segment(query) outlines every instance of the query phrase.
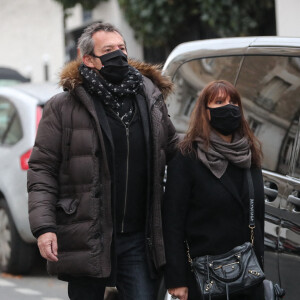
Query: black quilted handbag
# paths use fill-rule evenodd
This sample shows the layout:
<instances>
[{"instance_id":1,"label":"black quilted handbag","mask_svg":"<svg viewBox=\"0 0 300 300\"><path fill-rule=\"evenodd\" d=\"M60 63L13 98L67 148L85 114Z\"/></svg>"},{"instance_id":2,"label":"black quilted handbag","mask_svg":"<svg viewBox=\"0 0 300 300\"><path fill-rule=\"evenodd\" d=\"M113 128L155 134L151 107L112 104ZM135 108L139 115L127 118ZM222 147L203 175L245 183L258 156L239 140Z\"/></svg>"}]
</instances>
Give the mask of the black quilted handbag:
<instances>
[{"instance_id":1,"label":"black quilted handbag","mask_svg":"<svg viewBox=\"0 0 300 300\"><path fill-rule=\"evenodd\" d=\"M254 216L254 190L250 170L247 170L247 176L249 188L250 203L249 222L249 227L251 230L251 243L247 242L234 248L230 251L224 254L213 256L209 255L198 257L191 259L188 245L187 243L188 254L188 258L195 276L200 293L204 296L204 299L209 299L227 296L227 300L229 300L229 295L235 293L239 292L260 283L264 280L265 276L258 262L257 258L253 249L255 221Z\"/></svg>"},{"instance_id":2,"label":"black quilted handbag","mask_svg":"<svg viewBox=\"0 0 300 300\"><path fill-rule=\"evenodd\" d=\"M242 245L236 247L230 251L222 255L210 256L210 255L198 257L192 259L192 268L195 275L197 283L202 295L207 299L211 297L225 296L226 294L229 300L229 294L235 293L255 285L263 281L265 277L263 271L262 271L250 242L247 242Z\"/></svg>"}]
</instances>

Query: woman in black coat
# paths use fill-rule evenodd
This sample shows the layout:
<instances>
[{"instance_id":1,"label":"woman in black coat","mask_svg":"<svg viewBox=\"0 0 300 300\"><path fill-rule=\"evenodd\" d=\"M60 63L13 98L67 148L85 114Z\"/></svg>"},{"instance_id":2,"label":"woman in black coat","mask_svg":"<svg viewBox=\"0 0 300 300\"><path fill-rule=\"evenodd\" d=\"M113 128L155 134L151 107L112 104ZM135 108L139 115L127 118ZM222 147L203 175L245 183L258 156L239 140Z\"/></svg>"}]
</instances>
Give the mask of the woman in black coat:
<instances>
[{"instance_id":1,"label":"woman in black coat","mask_svg":"<svg viewBox=\"0 0 300 300\"><path fill-rule=\"evenodd\" d=\"M204 88L198 99L192 114L190 125L187 134L179 146L178 155L169 163L163 214L165 247L167 263L165 269L165 283L169 293L175 298L182 300L198 300L203 299L197 288L195 279L187 260L187 252L185 241L189 244L191 258L206 255L216 255L223 254L250 240L249 217L249 193L246 170L250 168L254 187L255 211L254 249L261 267L263 266L264 232L264 194L262 174L260 166L261 160L261 149L259 141L255 138L248 125L243 114L240 97L235 87L226 81L214 81ZM230 300L264 300L263 284L260 284L236 295L230 295Z\"/></svg>"}]
</instances>

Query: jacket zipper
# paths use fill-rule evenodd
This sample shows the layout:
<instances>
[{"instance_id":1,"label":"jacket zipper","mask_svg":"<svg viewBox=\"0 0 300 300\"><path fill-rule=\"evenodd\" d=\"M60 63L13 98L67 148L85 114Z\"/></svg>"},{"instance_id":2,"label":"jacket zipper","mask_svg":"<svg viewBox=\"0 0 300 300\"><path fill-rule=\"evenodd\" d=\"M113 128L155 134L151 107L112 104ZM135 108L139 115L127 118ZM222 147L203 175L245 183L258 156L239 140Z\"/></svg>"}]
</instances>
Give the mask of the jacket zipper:
<instances>
[{"instance_id":1,"label":"jacket zipper","mask_svg":"<svg viewBox=\"0 0 300 300\"><path fill-rule=\"evenodd\" d=\"M126 131L127 145L127 149L126 166L126 179L125 183L126 183L125 189L125 193L124 206L123 215L121 231L122 233L124 232L124 228L125 218L127 206L127 198L128 182L129 164L129 153L130 149L129 144L129 127L127 127L124 123Z\"/></svg>"},{"instance_id":2,"label":"jacket zipper","mask_svg":"<svg viewBox=\"0 0 300 300\"><path fill-rule=\"evenodd\" d=\"M133 119L134 119L136 112L136 108L135 110L131 120L127 126L126 125L120 117L111 109L111 110L116 117L119 118L119 119L124 126L126 131L127 150L126 163L126 180L124 203L123 215L121 228L121 232L124 233L125 215L126 215L127 205L127 198L128 184L129 166L129 155L130 151L129 140L129 128Z\"/></svg>"}]
</instances>

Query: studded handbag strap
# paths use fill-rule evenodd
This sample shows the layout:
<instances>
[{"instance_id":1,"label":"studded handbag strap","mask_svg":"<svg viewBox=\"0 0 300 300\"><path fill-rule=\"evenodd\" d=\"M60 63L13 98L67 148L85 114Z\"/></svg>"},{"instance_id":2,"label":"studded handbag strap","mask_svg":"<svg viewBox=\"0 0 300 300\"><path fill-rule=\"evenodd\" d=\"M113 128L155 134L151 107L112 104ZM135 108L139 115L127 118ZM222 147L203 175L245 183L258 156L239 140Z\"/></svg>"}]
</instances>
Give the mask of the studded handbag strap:
<instances>
[{"instance_id":1,"label":"studded handbag strap","mask_svg":"<svg viewBox=\"0 0 300 300\"><path fill-rule=\"evenodd\" d=\"M254 190L251 172L250 169L247 169L246 172L248 184L249 192L249 227L251 231L250 233L250 237L252 245L254 245L254 238L255 220L255 212L254 203L255 205L254 196Z\"/></svg>"}]
</instances>

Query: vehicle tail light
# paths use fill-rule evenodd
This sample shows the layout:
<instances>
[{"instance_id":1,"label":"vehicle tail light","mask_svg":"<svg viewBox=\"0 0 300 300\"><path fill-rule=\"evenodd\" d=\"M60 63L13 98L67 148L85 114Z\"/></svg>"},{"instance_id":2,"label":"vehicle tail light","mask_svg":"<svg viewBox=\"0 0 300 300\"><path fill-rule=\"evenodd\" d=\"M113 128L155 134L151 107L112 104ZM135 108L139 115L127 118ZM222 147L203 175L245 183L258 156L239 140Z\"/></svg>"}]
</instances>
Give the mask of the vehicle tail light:
<instances>
[{"instance_id":1,"label":"vehicle tail light","mask_svg":"<svg viewBox=\"0 0 300 300\"><path fill-rule=\"evenodd\" d=\"M29 168L28 163L30 156L32 152L32 149L30 149L20 157L20 161L21 169L24 170L28 170ZM41 119L43 110L41 106L37 106L36 111L36 131L37 133L38 126Z\"/></svg>"},{"instance_id":2,"label":"vehicle tail light","mask_svg":"<svg viewBox=\"0 0 300 300\"><path fill-rule=\"evenodd\" d=\"M39 123L41 119L42 115L42 111L43 111L42 107L38 106L37 105L36 114L36 131L37 131Z\"/></svg>"},{"instance_id":3,"label":"vehicle tail light","mask_svg":"<svg viewBox=\"0 0 300 300\"><path fill-rule=\"evenodd\" d=\"M30 157L32 150L31 148L30 150L29 150L20 157L20 161L21 169L24 170L28 170L29 166L28 165L28 161Z\"/></svg>"}]
</instances>

